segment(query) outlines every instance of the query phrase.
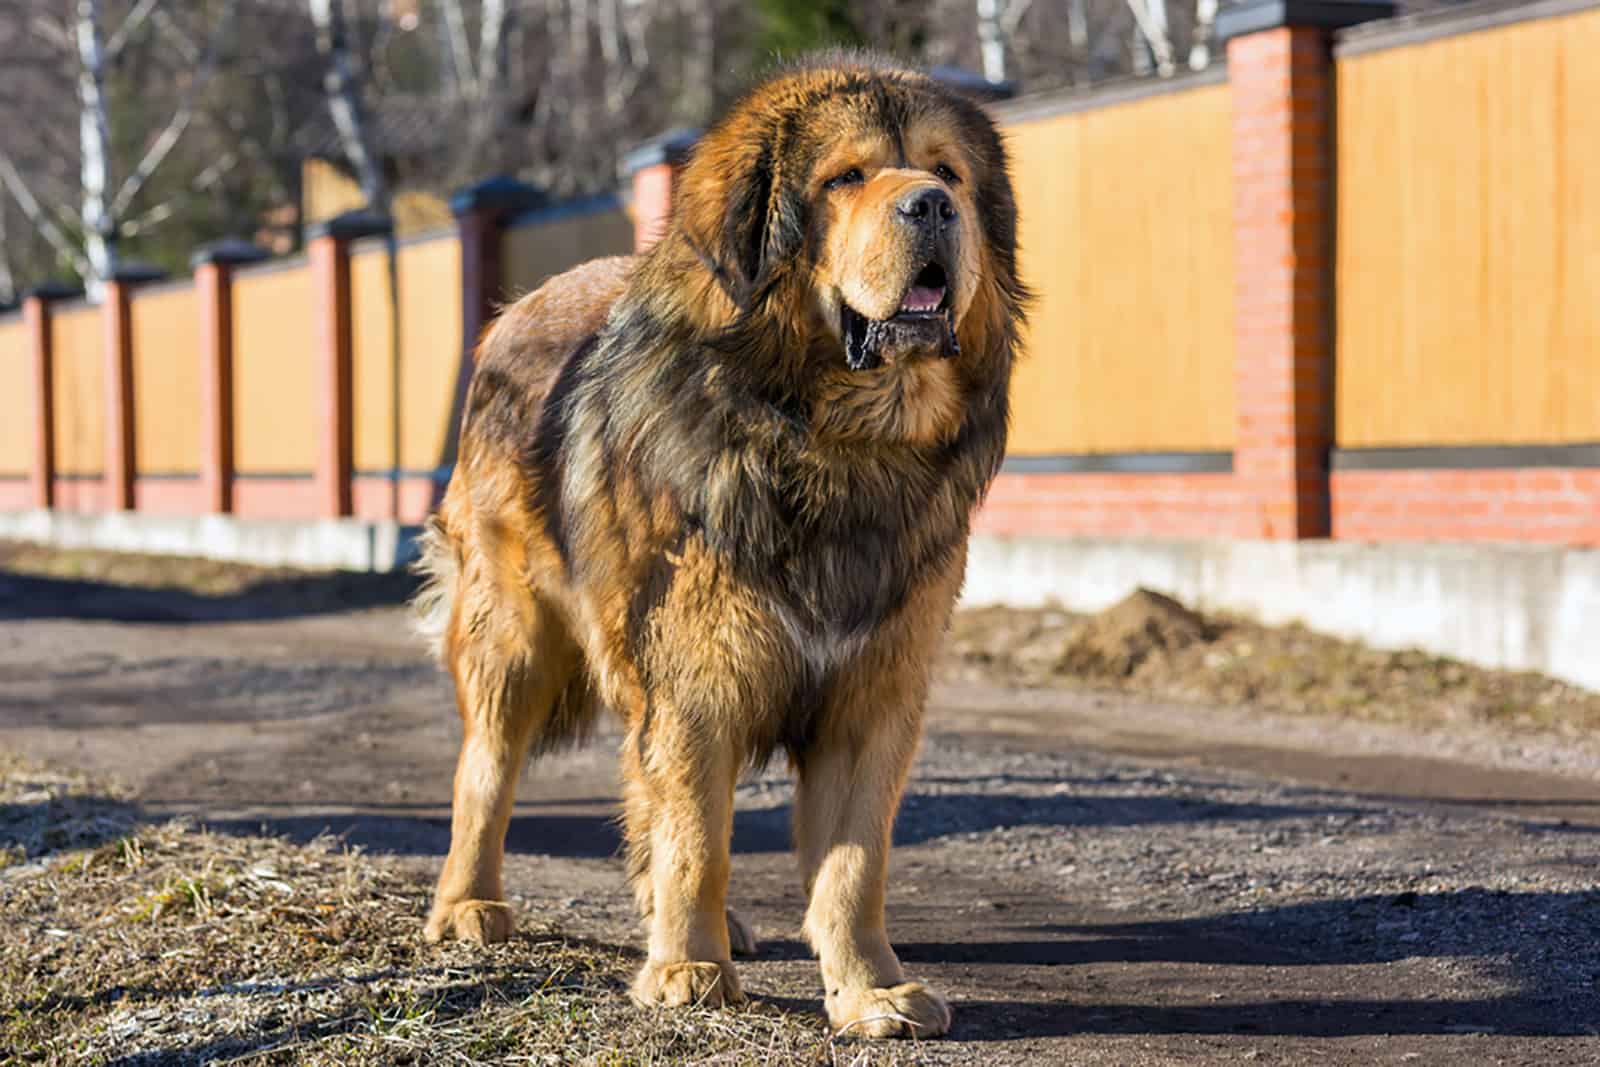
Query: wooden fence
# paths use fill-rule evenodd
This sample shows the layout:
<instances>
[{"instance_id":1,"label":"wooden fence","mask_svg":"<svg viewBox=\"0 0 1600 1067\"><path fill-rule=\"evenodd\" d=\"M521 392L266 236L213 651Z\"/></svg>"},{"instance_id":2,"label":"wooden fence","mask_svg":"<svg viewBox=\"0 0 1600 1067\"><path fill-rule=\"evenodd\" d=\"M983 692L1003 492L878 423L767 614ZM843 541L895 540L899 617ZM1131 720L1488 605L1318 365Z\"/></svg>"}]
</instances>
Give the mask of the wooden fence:
<instances>
[{"instance_id":1,"label":"wooden fence","mask_svg":"<svg viewBox=\"0 0 1600 1067\"><path fill-rule=\"evenodd\" d=\"M1479 5L1422 17L1382 20L1383 3L1320 5L1251 0L1224 10L1228 68L1189 78L1011 101L994 107L1014 163L1023 276L1039 294L1016 375L1011 453L977 525L993 534L1500 539L1600 544L1600 198L1600 11L1595 0ZM1 319L0 420L0 507L110 508L125 476L139 510L419 519L447 481L472 342L497 306L586 258L627 252L659 229L685 139L672 135L632 156L634 195L551 205L515 182L488 182L456 198L456 227L390 242L368 218L342 216L309 237L307 256L270 263L204 255L196 280L128 288L126 331L105 308L43 294ZM122 359L132 368L131 409L122 420L106 417L118 398Z\"/></svg>"}]
</instances>

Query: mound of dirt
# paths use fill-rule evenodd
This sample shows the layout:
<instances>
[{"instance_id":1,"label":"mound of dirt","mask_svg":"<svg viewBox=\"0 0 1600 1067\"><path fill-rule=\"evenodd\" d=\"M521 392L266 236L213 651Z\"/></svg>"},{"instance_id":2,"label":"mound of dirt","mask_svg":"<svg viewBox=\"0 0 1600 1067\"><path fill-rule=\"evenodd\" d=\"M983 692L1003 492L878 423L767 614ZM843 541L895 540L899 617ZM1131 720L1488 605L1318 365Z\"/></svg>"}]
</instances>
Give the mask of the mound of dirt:
<instances>
[{"instance_id":1,"label":"mound of dirt","mask_svg":"<svg viewBox=\"0 0 1600 1067\"><path fill-rule=\"evenodd\" d=\"M1201 704L1258 705L1276 710L1445 727L1463 721L1503 728L1508 732L1592 738L1600 728L1600 694L1536 673L1485 669L1419 650L1384 650L1318 633L1301 624L1269 626L1231 615L1204 617L1166 595L1142 589L1095 616L1076 616L1057 607L1035 610L993 608L961 610L953 618L940 674L947 681L1008 686L1112 689Z\"/></svg>"},{"instance_id":2,"label":"mound of dirt","mask_svg":"<svg viewBox=\"0 0 1600 1067\"><path fill-rule=\"evenodd\" d=\"M1122 678L1130 676L1153 654L1174 652L1212 640L1214 632L1204 618L1173 598L1145 588L1139 588L1113 606L1088 619L1074 631L1057 665L1059 671L1080 676Z\"/></svg>"}]
</instances>

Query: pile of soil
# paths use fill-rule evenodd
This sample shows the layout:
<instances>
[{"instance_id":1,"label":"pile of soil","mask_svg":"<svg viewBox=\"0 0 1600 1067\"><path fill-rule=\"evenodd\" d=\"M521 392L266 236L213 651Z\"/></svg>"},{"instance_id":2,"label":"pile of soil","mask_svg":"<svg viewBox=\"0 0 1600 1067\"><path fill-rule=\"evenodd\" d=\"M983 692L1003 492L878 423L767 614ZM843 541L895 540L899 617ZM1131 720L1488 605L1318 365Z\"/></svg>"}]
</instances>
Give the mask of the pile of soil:
<instances>
[{"instance_id":1,"label":"pile of soil","mask_svg":"<svg viewBox=\"0 0 1600 1067\"><path fill-rule=\"evenodd\" d=\"M1075 630L1058 663L1059 670L1081 676L1122 678L1131 675L1154 655L1170 655L1211 639L1212 629L1201 616L1171 597L1141 587L1110 608L1089 619Z\"/></svg>"},{"instance_id":2,"label":"pile of soil","mask_svg":"<svg viewBox=\"0 0 1600 1067\"><path fill-rule=\"evenodd\" d=\"M1058 609L1026 610L991 608L958 612L952 622L943 670L946 680L1035 688L1072 687L1107 688L1196 703L1219 705L1259 704L1272 710L1440 726L1464 721L1571 737L1592 737L1600 724L1600 695L1538 673L1486 669L1418 650L1383 650L1314 632L1302 625L1268 626L1233 616L1205 616L1162 594L1141 588L1114 606L1088 618Z\"/></svg>"}]
</instances>

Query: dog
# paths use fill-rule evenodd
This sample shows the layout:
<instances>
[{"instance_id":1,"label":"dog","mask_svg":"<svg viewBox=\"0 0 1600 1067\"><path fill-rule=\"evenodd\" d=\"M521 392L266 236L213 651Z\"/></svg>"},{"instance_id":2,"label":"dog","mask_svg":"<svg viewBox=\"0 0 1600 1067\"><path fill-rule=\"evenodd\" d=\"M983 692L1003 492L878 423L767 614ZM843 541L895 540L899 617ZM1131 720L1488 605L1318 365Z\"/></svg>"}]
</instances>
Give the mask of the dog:
<instances>
[{"instance_id":1,"label":"dog","mask_svg":"<svg viewBox=\"0 0 1600 1067\"><path fill-rule=\"evenodd\" d=\"M802 929L819 958L830 1024L873 1036L941 1035L951 1024L946 1000L904 973L884 929L891 827L920 736L930 665L962 583L970 522L1005 453L1010 374L1028 295L1015 269L1016 212L1004 144L982 109L923 75L867 54L829 54L784 69L745 96L701 140L680 173L668 232L642 257L597 260L557 277L505 310L482 339L462 421L456 470L424 537L418 608L455 683L464 736L455 777L451 841L426 927L426 937L501 942L512 931L500 871L515 782L525 759L582 737L604 707L622 720L623 825L631 884L649 927L648 957L630 990L642 1005L735 1005L745 998L730 955L755 948L749 929L726 905L735 780L782 750L798 777L792 834L809 900Z\"/></svg>"}]
</instances>

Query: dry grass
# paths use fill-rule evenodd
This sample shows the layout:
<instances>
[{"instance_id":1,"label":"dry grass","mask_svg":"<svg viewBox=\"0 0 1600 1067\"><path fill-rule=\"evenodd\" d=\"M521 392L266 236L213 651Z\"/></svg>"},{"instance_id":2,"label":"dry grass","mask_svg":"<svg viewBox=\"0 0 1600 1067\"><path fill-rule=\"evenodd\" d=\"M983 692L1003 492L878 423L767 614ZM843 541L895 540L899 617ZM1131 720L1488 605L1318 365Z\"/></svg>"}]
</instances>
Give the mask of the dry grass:
<instances>
[{"instance_id":1,"label":"dry grass","mask_svg":"<svg viewBox=\"0 0 1600 1067\"><path fill-rule=\"evenodd\" d=\"M0 1051L4 1062L63 1064L275 1063L760 1064L866 1064L915 1062L915 1046L884 1048L829 1036L819 1017L760 1003L744 1011L644 1011L626 999L626 980L637 961L620 948L567 938L553 928L528 930L496 949L423 945L420 934L425 889L384 859L365 856L327 838L302 847L280 839L218 835L183 821L144 825L113 790L0 753L0 834L11 862L0 872Z\"/></svg>"}]
</instances>

